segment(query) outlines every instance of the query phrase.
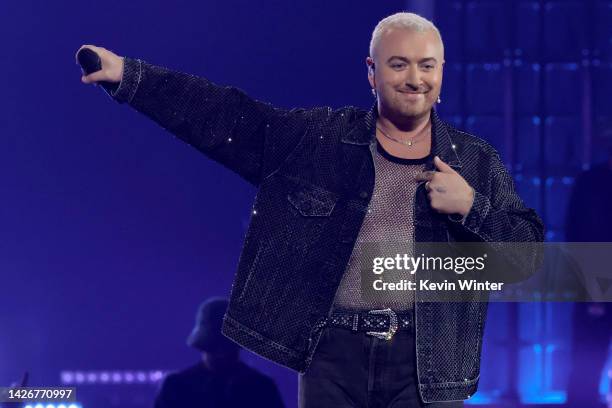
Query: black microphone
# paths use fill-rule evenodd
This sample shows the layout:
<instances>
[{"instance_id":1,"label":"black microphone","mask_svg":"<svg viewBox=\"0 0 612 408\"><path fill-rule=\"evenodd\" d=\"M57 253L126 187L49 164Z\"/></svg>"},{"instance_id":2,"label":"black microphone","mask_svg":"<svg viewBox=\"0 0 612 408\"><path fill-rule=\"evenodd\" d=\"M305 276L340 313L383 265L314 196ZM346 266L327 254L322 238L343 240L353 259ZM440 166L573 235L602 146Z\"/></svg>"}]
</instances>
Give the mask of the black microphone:
<instances>
[{"instance_id":1,"label":"black microphone","mask_svg":"<svg viewBox=\"0 0 612 408\"><path fill-rule=\"evenodd\" d=\"M83 48L78 51L77 56L77 60L80 65L83 72L86 75L96 72L102 69L101 59L97 53L89 48ZM115 83L104 81L100 81L95 83L101 85L105 92L110 96L118 89L119 83Z\"/></svg>"}]
</instances>

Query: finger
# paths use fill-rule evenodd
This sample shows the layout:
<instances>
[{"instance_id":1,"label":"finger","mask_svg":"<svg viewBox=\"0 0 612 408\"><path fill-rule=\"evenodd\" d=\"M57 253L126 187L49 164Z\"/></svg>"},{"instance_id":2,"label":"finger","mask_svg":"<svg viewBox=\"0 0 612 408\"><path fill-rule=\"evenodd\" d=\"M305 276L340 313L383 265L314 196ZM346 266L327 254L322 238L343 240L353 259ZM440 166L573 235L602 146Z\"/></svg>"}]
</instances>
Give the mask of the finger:
<instances>
[{"instance_id":1,"label":"finger","mask_svg":"<svg viewBox=\"0 0 612 408\"><path fill-rule=\"evenodd\" d=\"M427 181L424 186L426 190L426 191L430 192L432 189L430 185L431 181Z\"/></svg>"},{"instance_id":2,"label":"finger","mask_svg":"<svg viewBox=\"0 0 612 408\"><path fill-rule=\"evenodd\" d=\"M442 193L446 193L446 191L447 191L445 187L441 186L437 186L433 189L437 192Z\"/></svg>"},{"instance_id":3,"label":"finger","mask_svg":"<svg viewBox=\"0 0 612 408\"><path fill-rule=\"evenodd\" d=\"M455 173L455 170L453 169L447 164L438 157L440 156L435 156L434 161L434 163L436 167L440 172L447 173Z\"/></svg>"},{"instance_id":4,"label":"finger","mask_svg":"<svg viewBox=\"0 0 612 408\"><path fill-rule=\"evenodd\" d=\"M424 171L419 173L415 176L415 180L418 181L428 181L432 180L434 175L435 175L435 171Z\"/></svg>"},{"instance_id":5,"label":"finger","mask_svg":"<svg viewBox=\"0 0 612 408\"><path fill-rule=\"evenodd\" d=\"M433 210L438 211L438 203L437 199L433 196L433 192L429 192L428 195L430 206Z\"/></svg>"},{"instance_id":6,"label":"finger","mask_svg":"<svg viewBox=\"0 0 612 408\"><path fill-rule=\"evenodd\" d=\"M82 82L87 84L92 83L99 82L97 81L105 80L106 77L104 71L100 70L95 72L88 75L83 75L81 78Z\"/></svg>"}]
</instances>

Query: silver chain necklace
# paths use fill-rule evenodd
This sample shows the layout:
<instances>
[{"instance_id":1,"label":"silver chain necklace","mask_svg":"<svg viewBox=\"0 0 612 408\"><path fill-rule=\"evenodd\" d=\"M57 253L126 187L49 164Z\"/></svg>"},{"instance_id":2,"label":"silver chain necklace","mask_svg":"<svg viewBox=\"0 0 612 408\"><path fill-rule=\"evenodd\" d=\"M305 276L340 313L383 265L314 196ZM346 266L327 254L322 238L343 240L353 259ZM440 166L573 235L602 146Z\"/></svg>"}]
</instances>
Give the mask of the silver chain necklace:
<instances>
[{"instance_id":1,"label":"silver chain necklace","mask_svg":"<svg viewBox=\"0 0 612 408\"><path fill-rule=\"evenodd\" d=\"M379 127L377 125L376 127L382 134L382 135L391 140L397 143L410 147L422 140L424 139L424 137L419 139L413 139L405 141L398 139L395 138L389 135Z\"/></svg>"}]
</instances>

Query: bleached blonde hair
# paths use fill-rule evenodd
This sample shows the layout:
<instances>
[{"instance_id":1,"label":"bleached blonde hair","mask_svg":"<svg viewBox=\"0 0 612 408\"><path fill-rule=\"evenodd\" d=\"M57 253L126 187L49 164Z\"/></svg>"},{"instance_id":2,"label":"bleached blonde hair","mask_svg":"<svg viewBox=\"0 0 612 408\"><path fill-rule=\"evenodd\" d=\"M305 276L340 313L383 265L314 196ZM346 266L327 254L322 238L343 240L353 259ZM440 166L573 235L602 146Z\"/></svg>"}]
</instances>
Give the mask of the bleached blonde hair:
<instances>
[{"instance_id":1,"label":"bleached blonde hair","mask_svg":"<svg viewBox=\"0 0 612 408\"><path fill-rule=\"evenodd\" d=\"M397 27L412 30L419 32L434 31L438 36L443 47L442 37L437 27L429 20L415 13L404 12L400 12L386 17L378 22L372 34L369 50L370 56L373 57L374 50L381 37L388 29Z\"/></svg>"}]
</instances>

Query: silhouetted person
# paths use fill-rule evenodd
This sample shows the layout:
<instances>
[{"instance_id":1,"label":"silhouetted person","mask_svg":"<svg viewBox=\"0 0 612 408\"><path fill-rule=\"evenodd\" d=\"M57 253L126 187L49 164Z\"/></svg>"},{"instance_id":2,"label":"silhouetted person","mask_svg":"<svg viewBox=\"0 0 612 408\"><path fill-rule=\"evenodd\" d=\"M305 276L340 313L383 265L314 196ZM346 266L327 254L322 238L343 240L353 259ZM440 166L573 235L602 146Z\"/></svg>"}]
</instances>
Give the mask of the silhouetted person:
<instances>
[{"instance_id":1,"label":"silhouetted person","mask_svg":"<svg viewBox=\"0 0 612 408\"><path fill-rule=\"evenodd\" d=\"M221 334L222 319L229 302L221 298L211 298L200 305L196 318L196 325L187 340L188 345L200 351L202 357L200 362L179 372L168 375L165 379L155 402L155 408L231 408L257 406L257 407L276 408L284 407L278 390L272 379L258 372L240 361L240 347Z\"/></svg>"},{"instance_id":2,"label":"silhouetted person","mask_svg":"<svg viewBox=\"0 0 612 408\"><path fill-rule=\"evenodd\" d=\"M568 383L568 407L595 408L605 406L600 400L598 387L603 368L607 359L612 325L612 309L609 303L581 302L575 304L573 316L572 367ZM612 201L612 140L608 147L608 160L580 174L576 179L568 207L566 237L568 242L612 242L612 213L609 206Z\"/></svg>"}]
</instances>

